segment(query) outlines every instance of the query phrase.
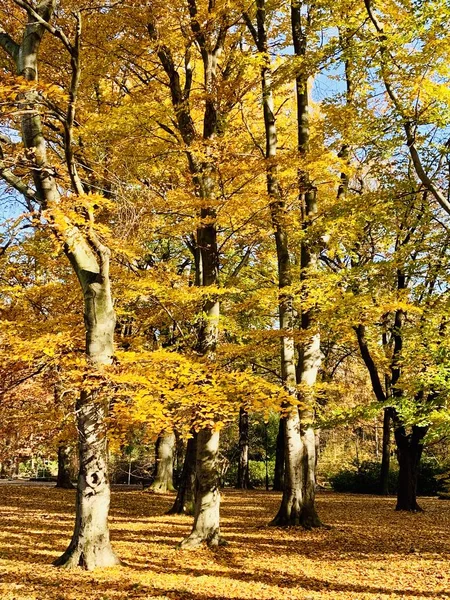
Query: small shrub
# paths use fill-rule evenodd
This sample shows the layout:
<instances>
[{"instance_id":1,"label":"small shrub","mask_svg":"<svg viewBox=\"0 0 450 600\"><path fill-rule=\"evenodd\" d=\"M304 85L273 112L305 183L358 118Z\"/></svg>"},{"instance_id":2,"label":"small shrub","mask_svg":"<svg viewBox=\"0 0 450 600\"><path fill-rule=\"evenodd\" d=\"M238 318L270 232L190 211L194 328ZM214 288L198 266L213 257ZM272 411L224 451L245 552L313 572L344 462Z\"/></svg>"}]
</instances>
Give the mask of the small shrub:
<instances>
[{"instance_id":1,"label":"small shrub","mask_svg":"<svg viewBox=\"0 0 450 600\"><path fill-rule=\"evenodd\" d=\"M380 480L381 466L378 462L364 461L358 468L352 469L345 469L330 477L329 480L333 490L340 492L374 494L378 494L380 490ZM392 469L389 474L389 487L390 493L396 493L397 485L398 471Z\"/></svg>"},{"instance_id":2,"label":"small shrub","mask_svg":"<svg viewBox=\"0 0 450 600\"><path fill-rule=\"evenodd\" d=\"M334 475L330 476L329 481L333 490L340 492L374 494L378 494L380 490L380 477L381 467L380 463L369 461L364 461L358 468L352 469L345 469ZM445 472L445 468L438 465L435 461L425 458L421 462L418 481L418 495L426 496L437 495L442 491L444 484L443 480L438 476ZM389 478L389 491L392 495L397 493L398 479L398 467L390 469Z\"/></svg>"}]
</instances>

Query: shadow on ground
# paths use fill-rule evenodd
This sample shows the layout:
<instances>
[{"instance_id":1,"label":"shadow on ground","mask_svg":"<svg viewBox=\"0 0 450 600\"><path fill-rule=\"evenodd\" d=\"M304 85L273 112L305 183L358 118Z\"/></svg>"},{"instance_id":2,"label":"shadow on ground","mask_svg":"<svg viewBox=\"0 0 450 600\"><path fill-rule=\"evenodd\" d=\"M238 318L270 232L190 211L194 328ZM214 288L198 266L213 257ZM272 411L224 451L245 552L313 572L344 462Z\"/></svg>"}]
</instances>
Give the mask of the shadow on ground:
<instances>
[{"instance_id":1,"label":"shadow on ground","mask_svg":"<svg viewBox=\"0 0 450 600\"><path fill-rule=\"evenodd\" d=\"M393 510L394 500L387 498L323 493L317 498L321 518L332 528L309 531L294 528L285 530L266 526L276 511L280 498L278 494L257 491L245 492L224 490L222 509L222 531L230 545L216 550L179 551L176 544L190 531L191 518L165 515L173 500L171 495L160 496L137 490L112 492L111 531L114 547L125 563L122 567L89 573L79 570L69 572L52 567L51 562L63 552L70 538L73 524L74 492L50 487L2 485L0 492L0 599L6 600L121 600L125 598L199 600L213 599L300 600L374 600L450 598L450 503L432 499L421 499L426 512L417 515L397 513Z\"/></svg>"}]
</instances>

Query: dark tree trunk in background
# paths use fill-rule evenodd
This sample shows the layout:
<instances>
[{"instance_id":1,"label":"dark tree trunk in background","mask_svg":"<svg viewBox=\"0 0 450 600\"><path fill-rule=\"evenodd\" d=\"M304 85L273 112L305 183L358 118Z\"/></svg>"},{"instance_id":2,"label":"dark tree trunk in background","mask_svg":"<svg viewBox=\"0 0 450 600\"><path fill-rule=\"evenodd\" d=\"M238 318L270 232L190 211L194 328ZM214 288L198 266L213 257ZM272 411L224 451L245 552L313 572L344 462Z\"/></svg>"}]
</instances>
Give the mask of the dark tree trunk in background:
<instances>
[{"instance_id":1,"label":"dark tree trunk in background","mask_svg":"<svg viewBox=\"0 0 450 600\"><path fill-rule=\"evenodd\" d=\"M383 426L382 449L382 459L380 475L380 493L383 495L389 495L389 477L390 463L391 441L391 433L390 429L391 419L391 410L385 407L384 411Z\"/></svg>"},{"instance_id":2,"label":"dark tree trunk in background","mask_svg":"<svg viewBox=\"0 0 450 600\"><path fill-rule=\"evenodd\" d=\"M184 457L186 449L185 447L186 445L184 441L180 436L176 430L175 433L176 439L175 446L175 450L174 473L174 485L177 490L179 484L184 461Z\"/></svg>"},{"instance_id":3,"label":"dark tree trunk in background","mask_svg":"<svg viewBox=\"0 0 450 600\"><path fill-rule=\"evenodd\" d=\"M427 431L427 427L423 427L413 426L411 434L406 434L405 428L402 426L395 429L395 438L397 449L397 456L399 467L398 489L396 511L402 511L417 512L422 510L417 502L417 485L420 461L423 449L423 439Z\"/></svg>"},{"instance_id":4,"label":"dark tree trunk in background","mask_svg":"<svg viewBox=\"0 0 450 600\"><path fill-rule=\"evenodd\" d=\"M70 466L71 448L65 444L61 443L58 448L58 470L57 477L56 488L73 489L74 487L71 480L70 471Z\"/></svg>"},{"instance_id":5,"label":"dark tree trunk in background","mask_svg":"<svg viewBox=\"0 0 450 600\"><path fill-rule=\"evenodd\" d=\"M182 470L179 481L177 496L173 506L168 512L168 514L180 514L193 515L194 511L195 493L195 473L196 451L196 446L197 434L193 432L193 436L188 441L186 447L186 452Z\"/></svg>"},{"instance_id":6,"label":"dark tree trunk in background","mask_svg":"<svg viewBox=\"0 0 450 600\"><path fill-rule=\"evenodd\" d=\"M284 487L284 471L285 465L284 442L284 427L283 420L281 417L279 423L279 428L277 437L276 442L276 449L275 468L273 490L276 491L283 491Z\"/></svg>"},{"instance_id":7,"label":"dark tree trunk in background","mask_svg":"<svg viewBox=\"0 0 450 600\"><path fill-rule=\"evenodd\" d=\"M161 434L158 438L155 449L156 466L155 467L155 479L149 487L148 489L155 493L164 493L168 491L174 491L173 480L173 465L176 439L175 434L173 432Z\"/></svg>"},{"instance_id":8,"label":"dark tree trunk in background","mask_svg":"<svg viewBox=\"0 0 450 600\"><path fill-rule=\"evenodd\" d=\"M249 474L249 425L248 412L241 407L239 417L239 457L238 472L236 488L241 489L247 489L250 487Z\"/></svg>"}]
</instances>

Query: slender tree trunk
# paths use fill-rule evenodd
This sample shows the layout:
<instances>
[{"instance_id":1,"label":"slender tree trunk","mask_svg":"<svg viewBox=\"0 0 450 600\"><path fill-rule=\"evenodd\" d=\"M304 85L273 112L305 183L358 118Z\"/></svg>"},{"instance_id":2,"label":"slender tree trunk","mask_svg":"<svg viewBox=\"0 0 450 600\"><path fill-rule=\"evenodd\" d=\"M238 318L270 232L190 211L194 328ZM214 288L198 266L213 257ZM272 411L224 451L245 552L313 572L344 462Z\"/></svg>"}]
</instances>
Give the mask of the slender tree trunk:
<instances>
[{"instance_id":1,"label":"slender tree trunk","mask_svg":"<svg viewBox=\"0 0 450 600\"><path fill-rule=\"evenodd\" d=\"M241 407L239 417L239 457L238 472L236 488L241 489L247 489L250 487L249 474L249 427L248 412Z\"/></svg>"},{"instance_id":2,"label":"slender tree trunk","mask_svg":"<svg viewBox=\"0 0 450 600\"><path fill-rule=\"evenodd\" d=\"M397 449L397 456L399 467L398 489L396 510L401 511L418 512L423 511L417 502L417 485L420 461L423 449L423 439L428 428L413 426L411 434L407 435L403 426L395 428L395 438Z\"/></svg>"},{"instance_id":3,"label":"slender tree trunk","mask_svg":"<svg viewBox=\"0 0 450 600\"><path fill-rule=\"evenodd\" d=\"M168 514L179 514L194 515L196 469L197 433L194 432L192 437L188 439L183 467L179 482L177 495L173 506L168 512Z\"/></svg>"},{"instance_id":4,"label":"slender tree trunk","mask_svg":"<svg viewBox=\"0 0 450 600\"><path fill-rule=\"evenodd\" d=\"M220 535L219 516L220 498L219 483L220 475L218 462L219 444L219 432L204 429L198 432L197 441L196 466L196 494L194 524L191 534L181 542L180 547L185 548L196 547L206 541L209 545L216 546L222 543Z\"/></svg>"},{"instance_id":5,"label":"slender tree trunk","mask_svg":"<svg viewBox=\"0 0 450 600\"><path fill-rule=\"evenodd\" d=\"M295 318L292 295L288 291L293 282L289 250L287 220L288 215L280 192L276 166L274 162L277 152L277 140L276 121L272 88L270 57L266 28L265 0L257 0L256 28L246 13L244 17L259 51L267 57L261 71L262 94L266 144L267 174L267 189L270 201L271 216L275 234L278 264L279 293L279 318L281 337L281 373L284 386L293 399L297 400L297 389L298 375L295 363L294 324ZM310 410L305 410L300 413L296 403L287 407L284 426L285 467L283 496L280 508L271 524L280 526L301 525L309 527L320 523L313 510L315 493L315 441ZM321 355L317 335L312 335L311 343L302 348L303 357L300 362L301 366L299 373L301 382L311 387L313 376L317 374L317 357ZM307 91L305 81L297 81L297 99L299 147L304 155L309 133L307 115ZM297 41L294 17L299 17L300 4L295 2L292 4L293 18L294 46L298 55ZM315 205L315 193L311 191L311 200L305 192L307 214L313 214ZM306 264L304 257L305 251L310 259L309 251L302 245L302 269L309 267L311 260ZM303 176L299 181L307 193L311 186L304 186L306 180ZM309 312L305 317L309 319L306 326L309 330L311 317ZM301 427L301 416L305 423Z\"/></svg>"},{"instance_id":6,"label":"slender tree trunk","mask_svg":"<svg viewBox=\"0 0 450 600\"><path fill-rule=\"evenodd\" d=\"M186 445L184 441L177 431L175 431L176 440L175 445L174 475L174 478L173 478L175 489L178 489L179 484L184 461L184 458L186 449Z\"/></svg>"},{"instance_id":7,"label":"slender tree trunk","mask_svg":"<svg viewBox=\"0 0 450 600\"><path fill-rule=\"evenodd\" d=\"M162 493L175 490L173 483L173 468L175 445L176 441L175 434L173 432L169 433L161 434L158 438L155 449L156 465L156 472L154 480L148 489L155 493Z\"/></svg>"},{"instance_id":8,"label":"slender tree trunk","mask_svg":"<svg viewBox=\"0 0 450 600\"><path fill-rule=\"evenodd\" d=\"M314 414L312 407L311 391L316 380L321 357L319 335L313 331L312 311L308 310L301 313L301 330L309 336L309 340L299 346L299 360L291 381L302 385L302 409L290 409L285 421L285 475L283 496L280 508L271 524L279 526L301 525L308 528L322 525L315 510L315 490L316 446L313 426ZM296 85L298 128L298 146L300 156L305 157L308 151L309 133L307 76L297 76ZM299 191L302 208L302 218L303 230L307 230L312 219L317 211L315 191L310 184L306 173L299 172ZM297 0L292 0L291 5L292 28L295 54L303 57L306 49L306 38L301 26L301 6ZM316 259L307 242L303 242L301 249L301 279L305 282L309 271L315 264ZM289 360L294 361L293 348L289 355ZM281 329L286 327L280 318ZM288 318L291 322L293 317L292 312ZM284 310L281 304L280 316Z\"/></svg>"},{"instance_id":9,"label":"slender tree trunk","mask_svg":"<svg viewBox=\"0 0 450 600\"><path fill-rule=\"evenodd\" d=\"M285 474L283 495L280 508L271 525L279 526L293 526L300 525L308 529L322 525L316 511L315 504L316 480L315 476L316 468L316 438L312 422L314 416L306 401L305 406L301 411L291 411L289 417L285 419ZM312 386L308 377L315 380L317 367L317 355L320 351L319 336L315 336L301 358L303 362L300 370L304 386Z\"/></svg>"},{"instance_id":10,"label":"slender tree trunk","mask_svg":"<svg viewBox=\"0 0 450 600\"><path fill-rule=\"evenodd\" d=\"M70 463L71 449L66 443L61 443L58 448L58 470L57 477L56 488L73 489L74 485L72 483L70 473Z\"/></svg>"},{"instance_id":11,"label":"slender tree trunk","mask_svg":"<svg viewBox=\"0 0 450 600\"><path fill-rule=\"evenodd\" d=\"M285 466L284 439L284 425L283 420L281 417L279 423L279 428L276 441L276 447L275 468L273 490L276 491L283 491L284 485L284 470Z\"/></svg>"},{"instance_id":12,"label":"slender tree trunk","mask_svg":"<svg viewBox=\"0 0 450 600\"><path fill-rule=\"evenodd\" d=\"M203 117L203 131L201 153L192 147L197 134L189 103L192 80L192 70L189 52L185 56L185 86L181 86L180 75L170 48L160 43L156 22L148 23L149 36L157 43L157 54L168 78L172 104L175 111L178 128L186 146L190 170L196 189L196 193L201 200L200 223L197 232L195 255L196 259L196 284L205 287L219 285L219 257L216 219L217 167L213 142L218 132L219 120L219 105L216 80L218 58L222 50L229 24L224 19L219 26L206 29L198 16L196 0L188 0L187 5L191 24L190 41L194 39L200 52L203 65L205 102ZM204 541L215 544L218 538L220 496L215 478L210 472L213 460L204 459L213 449L219 438L218 432L203 430L198 433L197 444L196 476L197 480L194 525L191 535L181 544L185 547L192 547ZM197 352L213 361L217 344L220 309L218 298L212 292L203 304L203 316L198 331ZM215 11L215 1L208 4L208 13ZM208 504L208 524L206 527L204 513ZM210 533L217 530L217 536Z\"/></svg>"},{"instance_id":13,"label":"slender tree trunk","mask_svg":"<svg viewBox=\"0 0 450 600\"><path fill-rule=\"evenodd\" d=\"M389 495L389 479L390 463L391 441L391 434L390 427L391 419L389 407L384 409L383 424L382 449L382 458L380 476L380 493L383 495Z\"/></svg>"}]
</instances>

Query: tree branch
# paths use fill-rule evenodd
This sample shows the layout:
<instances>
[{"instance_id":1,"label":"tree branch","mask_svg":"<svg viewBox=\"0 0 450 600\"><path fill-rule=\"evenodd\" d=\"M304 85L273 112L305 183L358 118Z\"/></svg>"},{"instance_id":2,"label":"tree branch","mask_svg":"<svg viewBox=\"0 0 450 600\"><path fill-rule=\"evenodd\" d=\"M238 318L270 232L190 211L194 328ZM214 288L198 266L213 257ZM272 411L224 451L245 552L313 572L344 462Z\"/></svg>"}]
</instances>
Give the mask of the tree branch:
<instances>
[{"instance_id":1,"label":"tree branch","mask_svg":"<svg viewBox=\"0 0 450 600\"><path fill-rule=\"evenodd\" d=\"M49 16L52 11L52 5L55 0L44 0L37 6L36 10L27 2L23 0L13 0L17 5L25 10L31 18L35 19L35 21L54 36L61 41L68 51L71 53L73 49L72 45L63 31L50 25L48 21Z\"/></svg>"},{"instance_id":2,"label":"tree branch","mask_svg":"<svg viewBox=\"0 0 450 600\"><path fill-rule=\"evenodd\" d=\"M75 192L79 195L84 194L84 187L78 174L77 168L74 160L73 143L73 129L75 118L76 103L80 77L80 68L79 57L81 42L81 16L78 12L75 17L77 23L74 44L70 52L71 60L70 59L72 72L69 93L69 100L66 118L64 122L64 147L67 166L71 182Z\"/></svg>"},{"instance_id":3,"label":"tree branch","mask_svg":"<svg viewBox=\"0 0 450 600\"><path fill-rule=\"evenodd\" d=\"M415 145L415 137L410 119L406 117L405 113L397 96L389 81L386 71L386 55L388 52L384 42L388 39L382 26L376 17L372 9L372 4L371 0L364 0L367 13L379 36L380 43L381 69L384 84L388 95L397 111L403 120L403 127L405 132L407 144L411 158L416 174L421 182L429 191L434 197L445 212L450 215L450 202L438 188L427 174L423 166L422 161Z\"/></svg>"},{"instance_id":4,"label":"tree branch","mask_svg":"<svg viewBox=\"0 0 450 600\"><path fill-rule=\"evenodd\" d=\"M13 40L11 36L7 33L0 26L0 45L12 59L16 62L17 60L20 48L20 45Z\"/></svg>"},{"instance_id":5,"label":"tree branch","mask_svg":"<svg viewBox=\"0 0 450 600\"><path fill-rule=\"evenodd\" d=\"M382 402L386 401L386 396L383 390L378 371L369 349L365 335L365 325L360 324L354 328L356 333L361 356L369 373L373 390L378 401Z\"/></svg>"}]
</instances>

